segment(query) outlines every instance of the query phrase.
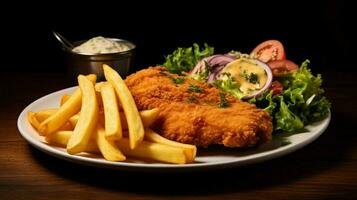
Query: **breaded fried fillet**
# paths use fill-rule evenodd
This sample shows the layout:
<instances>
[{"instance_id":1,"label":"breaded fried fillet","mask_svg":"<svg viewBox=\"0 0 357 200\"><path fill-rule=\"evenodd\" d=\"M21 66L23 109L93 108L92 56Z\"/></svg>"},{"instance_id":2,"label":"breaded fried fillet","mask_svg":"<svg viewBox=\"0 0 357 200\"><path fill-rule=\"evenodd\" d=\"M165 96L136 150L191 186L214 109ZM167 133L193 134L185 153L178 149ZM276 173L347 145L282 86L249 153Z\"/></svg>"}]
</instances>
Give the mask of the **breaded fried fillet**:
<instances>
[{"instance_id":1,"label":"breaded fried fillet","mask_svg":"<svg viewBox=\"0 0 357 200\"><path fill-rule=\"evenodd\" d=\"M127 77L125 81L133 96L139 110L158 107L160 110L159 118L152 128L166 138L180 142L192 144L206 147L212 144L222 144L228 147L249 147L272 139L272 119L266 111L256 108L256 106L239 100L230 95L224 95L228 103L227 107L220 107L222 98L219 90L212 86L192 79L167 72L165 68L159 67L152 67L138 72Z\"/></svg>"}]
</instances>

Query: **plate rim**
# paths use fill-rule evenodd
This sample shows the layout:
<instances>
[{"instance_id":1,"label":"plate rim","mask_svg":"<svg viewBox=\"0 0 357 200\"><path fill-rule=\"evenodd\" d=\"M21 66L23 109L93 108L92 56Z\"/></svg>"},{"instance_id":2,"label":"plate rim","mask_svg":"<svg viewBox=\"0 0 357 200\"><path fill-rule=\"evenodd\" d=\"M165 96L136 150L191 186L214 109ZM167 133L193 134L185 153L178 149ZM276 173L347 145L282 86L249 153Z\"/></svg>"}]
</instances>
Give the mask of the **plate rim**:
<instances>
[{"instance_id":1,"label":"plate rim","mask_svg":"<svg viewBox=\"0 0 357 200\"><path fill-rule=\"evenodd\" d=\"M71 155L45 143L42 142L31 136L31 131L26 130L26 127L31 127L35 131L28 121L26 116L31 108L52 96L67 93L72 93L79 86L74 86L53 92L37 99L25 107L21 112L17 120L17 126L20 133L27 142L37 149L54 157L76 163L103 168L120 169L139 171L146 170L182 170L209 169L214 169L240 166L262 162L286 155L291 153L309 144L318 138L328 127L331 119L331 111L326 118L318 122L322 128L318 130L312 135L300 142L289 145L282 146L278 148L245 156L230 160L213 162L203 163L176 164L158 163L139 163L117 162L103 160L99 160L96 158L90 158L77 155Z\"/></svg>"}]
</instances>

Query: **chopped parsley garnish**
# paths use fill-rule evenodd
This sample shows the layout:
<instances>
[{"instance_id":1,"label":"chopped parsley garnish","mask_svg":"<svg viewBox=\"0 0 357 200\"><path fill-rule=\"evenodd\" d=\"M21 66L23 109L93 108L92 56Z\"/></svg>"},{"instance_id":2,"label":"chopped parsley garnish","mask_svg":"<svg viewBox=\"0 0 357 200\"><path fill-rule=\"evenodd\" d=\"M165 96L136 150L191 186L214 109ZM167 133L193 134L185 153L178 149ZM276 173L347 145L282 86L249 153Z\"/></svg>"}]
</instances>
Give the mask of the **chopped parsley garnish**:
<instances>
[{"instance_id":1,"label":"chopped parsley garnish","mask_svg":"<svg viewBox=\"0 0 357 200\"><path fill-rule=\"evenodd\" d=\"M197 97L196 96L192 96L188 98L187 101L189 103L197 103L198 101Z\"/></svg>"},{"instance_id":2,"label":"chopped parsley garnish","mask_svg":"<svg viewBox=\"0 0 357 200\"><path fill-rule=\"evenodd\" d=\"M168 75L166 71L160 71L159 74L162 75L167 76Z\"/></svg>"},{"instance_id":3,"label":"chopped parsley garnish","mask_svg":"<svg viewBox=\"0 0 357 200\"><path fill-rule=\"evenodd\" d=\"M252 72L249 75L245 69L241 75L245 80L253 84L258 84L259 82L259 78L257 74Z\"/></svg>"},{"instance_id":4,"label":"chopped parsley garnish","mask_svg":"<svg viewBox=\"0 0 357 200\"><path fill-rule=\"evenodd\" d=\"M171 80L176 84L183 84L185 80L183 77L173 78L175 77L170 77Z\"/></svg>"},{"instance_id":5,"label":"chopped parsley garnish","mask_svg":"<svg viewBox=\"0 0 357 200\"><path fill-rule=\"evenodd\" d=\"M251 73L249 77L249 82L255 84L259 83L259 78L257 74L253 73Z\"/></svg>"},{"instance_id":6,"label":"chopped parsley garnish","mask_svg":"<svg viewBox=\"0 0 357 200\"><path fill-rule=\"evenodd\" d=\"M203 89L196 85L192 84L190 84L189 88L188 86L188 91L192 92L201 93L203 92Z\"/></svg>"},{"instance_id":7,"label":"chopped parsley garnish","mask_svg":"<svg viewBox=\"0 0 357 200\"><path fill-rule=\"evenodd\" d=\"M220 93L220 102L219 106L220 108L224 108L229 106L229 103L225 97L226 96L222 93Z\"/></svg>"},{"instance_id":8,"label":"chopped parsley garnish","mask_svg":"<svg viewBox=\"0 0 357 200\"><path fill-rule=\"evenodd\" d=\"M204 61L205 67L204 71L202 75L205 81L206 80L207 80L208 77L210 72L211 72L212 66L209 64L208 63L205 59Z\"/></svg>"},{"instance_id":9,"label":"chopped parsley garnish","mask_svg":"<svg viewBox=\"0 0 357 200\"><path fill-rule=\"evenodd\" d=\"M227 72L222 72L220 76L227 76L227 78L230 78L231 76L231 74ZM233 78L233 77L232 76L232 78Z\"/></svg>"},{"instance_id":10,"label":"chopped parsley garnish","mask_svg":"<svg viewBox=\"0 0 357 200\"><path fill-rule=\"evenodd\" d=\"M168 78L169 78L174 82L172 83L179 84L183 84L185 80L185 78L183 77L178 77L176 78L172 76L168 73L164 71L163 71L158 72L162 75L168 76Z\"/></svg>"}]
</instances>

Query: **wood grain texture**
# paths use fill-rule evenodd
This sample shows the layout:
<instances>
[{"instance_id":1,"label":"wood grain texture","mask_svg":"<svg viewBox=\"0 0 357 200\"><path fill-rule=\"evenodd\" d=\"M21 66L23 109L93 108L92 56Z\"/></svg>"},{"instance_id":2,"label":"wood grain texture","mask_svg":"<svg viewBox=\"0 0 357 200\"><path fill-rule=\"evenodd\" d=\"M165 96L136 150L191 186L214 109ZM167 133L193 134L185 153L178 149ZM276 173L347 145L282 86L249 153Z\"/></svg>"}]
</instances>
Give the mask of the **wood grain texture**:
<instances>
[{"instance_id":1,"label":"wood grain texture","mask_svg":"<svg viewBox=\"0 0 357 200\"><path fill-rule=\"evenodd\" d=\"M6 74L0 85L1 98L0 107L0 199L145 199L263 199L357 199L357 142L356 119L357 107L356 103L357 93L350 90L357 87L357 85L351 74L340 72L326 72L324 76L326 92L333 105L331 123L325 133L316 141L302 149L283 157L262 163L238 168L205 172L167 173L143 173L118 171L82 166L57 159L39 151L27 144L18 131L16 121L19 114L25 106L40 97L54 91L68 87L62 75L48 74Z\"/></svg>"}]
</instances>

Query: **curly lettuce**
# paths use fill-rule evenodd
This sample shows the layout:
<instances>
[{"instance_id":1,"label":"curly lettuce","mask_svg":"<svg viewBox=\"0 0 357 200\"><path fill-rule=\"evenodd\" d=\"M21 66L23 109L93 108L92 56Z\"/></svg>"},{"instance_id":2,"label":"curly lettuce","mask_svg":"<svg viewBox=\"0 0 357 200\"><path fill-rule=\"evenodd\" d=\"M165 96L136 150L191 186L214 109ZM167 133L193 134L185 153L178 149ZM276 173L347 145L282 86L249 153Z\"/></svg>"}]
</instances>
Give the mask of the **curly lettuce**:
<instances>
[{"instance_id":1,"label":"curly lettuce","mask_svg":"<svg viewBox=\"0 0 357 200\"><path fill-rule=\"evenodd\" d=\"M199 45L195 43L194 42L193 47L183 48L180 47L173 52L173 53L166 56L165 57L165 63L162 64L162 66L166 67L169 72L177 74L183 74L183 72L188 72L193 69L194 66L202 59L209 56L213 55L214 51L214 48L209 46L205 43L203 49L200 49Z\"/></svg>"},{"instance_id":2,"label":"curly lettuce","mask_svg":"<svg viewBox=\"0 0 357 200\"><path fill-rule=\"evenodd\" d=\"M257 107L262 108L268 112L272 117L277 105L277 104L273 99L273 93L272 91L270 92L267 91L258 97L253 98L249 100L249 102L255 104Z\"/></svg>"},{"instance_id":3,"label":"curly lettuce","mask_svg":"<svg viewBox=\"0 0 357 200\"><path fill-rule=\"evenodd\" d=\"M320 73L316 76L313 75L308 67L310 61L306 60L301 66L298 71L279 79L279 81L283 84L284 90L280 95L272 96L272 92L265 92L259 97L251 99L250 102L255 104L260 108L267 110L273 118L274 129L289 132L294 132L302 130L304 126L313 122L321 120L328 115L331 105L325 96L323 96L324 91L321 87L322 83L322 79Z\"/></svg>"}]
</instances>

